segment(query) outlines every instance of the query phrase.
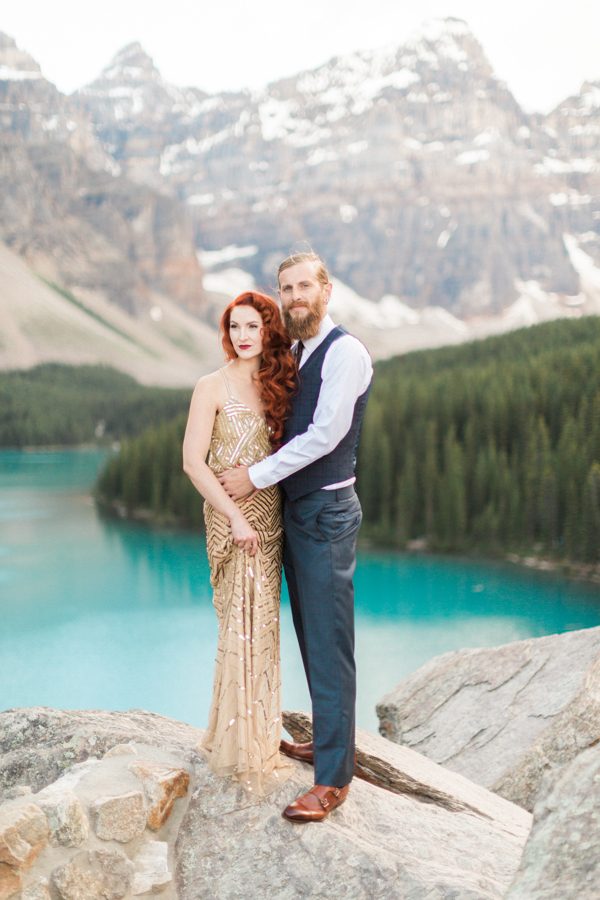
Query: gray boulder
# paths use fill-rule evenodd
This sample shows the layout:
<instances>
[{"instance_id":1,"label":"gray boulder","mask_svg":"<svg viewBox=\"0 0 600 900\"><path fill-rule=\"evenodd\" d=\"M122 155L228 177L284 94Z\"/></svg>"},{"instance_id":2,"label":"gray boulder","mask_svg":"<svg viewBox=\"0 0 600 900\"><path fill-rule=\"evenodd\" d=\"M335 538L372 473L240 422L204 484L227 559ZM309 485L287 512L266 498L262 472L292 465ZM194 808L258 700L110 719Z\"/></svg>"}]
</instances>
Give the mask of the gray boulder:
<instances>
[{"instance_id":1,"label":"gray boulder","mask_svg":"<svg viewBox=\"0 0 600 900\"><path fill-rule=\"evenodd\" d=\"M102 900L120 900L128 894L132 885L134 866L120 850L79 851L68 864L55 870L52 880L62 900L91 900L91 898L102 898Z\"/></svg>"},{"instance_id":2,"label":"gray boulder","mask_svg":"<svg viewBox=\"0 0 600 900\"><path fill-rule=\"evenodd\" d=\"M456 651L433 659L404 680L377 705L381 734L393 741L406 745L529 810L533 808L542 778L553 766L566 764L594 742L600 732L600 627L511 643L497 647Z\"/></svg>"},{"instance_id":3,"label":"gray boulder","mask_svg":"<svg viewBox=\"0 0 600 900\"><path fill-rule=\"evenodd\" d=\"M600 894L600 747L595 746L582 753L573 761L551 777L544 780L534 812L534 823L517 876L507 896L510 900L597 900Z\"/></svg>"},{"instance_id":4,"label":"gray boulder","mask_svg":"<svg viewBox=\"0 0 600 900\"><path fill-rule=\"evenodd\" d=\"M122 713L99 711L64 711L42 707L12 709L0 713L0 801L8 796L15 785L29 785L37 792L53 782L74 764L92 757L100 758L115 746L132 741L179 750L188 751L198 743L202 734L201 730L156 714L140 710L132 710Z\"/></svg>"}]
</instances>

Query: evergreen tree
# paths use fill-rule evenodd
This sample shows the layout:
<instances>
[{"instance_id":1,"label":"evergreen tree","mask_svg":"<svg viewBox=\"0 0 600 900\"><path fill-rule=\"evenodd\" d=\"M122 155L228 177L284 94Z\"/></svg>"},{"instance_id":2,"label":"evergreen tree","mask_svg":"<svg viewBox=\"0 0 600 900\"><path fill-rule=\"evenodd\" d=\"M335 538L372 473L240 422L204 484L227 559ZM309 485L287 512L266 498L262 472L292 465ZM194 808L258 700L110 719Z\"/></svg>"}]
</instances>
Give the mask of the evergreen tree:
<instances>
[{"instance_id":1,"label":"evergreen tree","mask_svg":"<svg viewBox=\"0 0 600 900\"><path fill-rule=\"evenodd\" d=\"M417 480L417 464L414 452L410 446L406 452L404 465L398 481L395 518L396 525L395 532L398 545L403 548L411 538L417 537L415 526L417 519L416 513L419 500L419 494Z\"/></svg>"},{"instance_id":2,"label":"evergreen tree","mask_svg":"<svg viewBox=\"0 0 600 900\"><path fill-rule=\"evenodd\" d=\"M600 536L600 462L593 462L589 470L584 487L582 510L582 548L581 557L584 561L593 562L599 560Z\"/></svg>"},{"instance_id":3,"label":"evergreen tree","mask_svg":"<svg viewBox=\"0 0 600 900\"><path fill-rule=\"evenodd\" d=\"M437 515L435 519L437 543L444 549L462 549L466 530L466 496L464 476L463 451L457 441L454 430L450 429L445 437L443 455L443 472L438 481Z\"/></svg>"}]
</instances>

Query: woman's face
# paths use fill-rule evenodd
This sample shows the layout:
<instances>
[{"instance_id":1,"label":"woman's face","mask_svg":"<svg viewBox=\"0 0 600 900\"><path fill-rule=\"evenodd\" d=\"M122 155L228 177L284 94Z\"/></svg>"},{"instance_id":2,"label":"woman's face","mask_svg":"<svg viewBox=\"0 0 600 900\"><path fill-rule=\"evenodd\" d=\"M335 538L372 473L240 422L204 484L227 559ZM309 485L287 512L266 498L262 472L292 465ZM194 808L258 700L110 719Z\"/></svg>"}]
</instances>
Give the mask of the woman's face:
<instances>
[{"instance_id":1,"label":"woman's face","mask_svg":"<svg viewBox=\"0 0 600 900\"><path fill-rule=\"evenodd\" d=\"M240 305L233 308L230 316L229 335L237 356L242 359L251 359L261 355L263 347L263 320L261 314L251 306L245 305Z\"/></svg>"}]
</instances>

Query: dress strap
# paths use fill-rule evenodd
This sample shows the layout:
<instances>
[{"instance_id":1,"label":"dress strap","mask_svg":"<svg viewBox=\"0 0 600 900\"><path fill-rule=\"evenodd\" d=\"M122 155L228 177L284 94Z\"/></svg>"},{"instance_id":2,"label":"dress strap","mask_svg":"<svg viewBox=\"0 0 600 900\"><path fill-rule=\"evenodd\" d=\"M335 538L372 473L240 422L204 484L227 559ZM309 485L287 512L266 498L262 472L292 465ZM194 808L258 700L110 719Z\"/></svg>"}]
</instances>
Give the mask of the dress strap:
<instances>
[{"instance_id":1,"label":"dress strap","mask_svg":"<svg viewBox=\"0 0 600 900\"><path fill-rule=\"evenodd\" d=\"M229 399L234 399L229 382L225 374L225 368L222 368L219 370L224 380Z\"/></svg>"}]
</instances>

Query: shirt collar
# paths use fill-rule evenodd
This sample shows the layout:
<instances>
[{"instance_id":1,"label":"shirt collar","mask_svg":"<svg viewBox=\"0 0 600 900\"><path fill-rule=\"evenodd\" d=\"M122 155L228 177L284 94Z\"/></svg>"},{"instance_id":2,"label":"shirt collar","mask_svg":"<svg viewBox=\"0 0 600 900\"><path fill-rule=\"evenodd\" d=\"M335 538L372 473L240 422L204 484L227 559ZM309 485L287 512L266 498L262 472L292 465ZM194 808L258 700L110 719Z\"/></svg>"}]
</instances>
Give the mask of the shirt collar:
<instances>
[{"instance_id":1,"label":"shirt collar","mask_svg":"<svg viewBox=\"0 0 600 900\"><path fill-rule=\"evenodd\" d=\"M313 352L336 326L329 314L326 314L324 318L322 319L318 333L312 337L303 341L304 349L303 356L306 356Z\"/></svg>"}]
</instances>

